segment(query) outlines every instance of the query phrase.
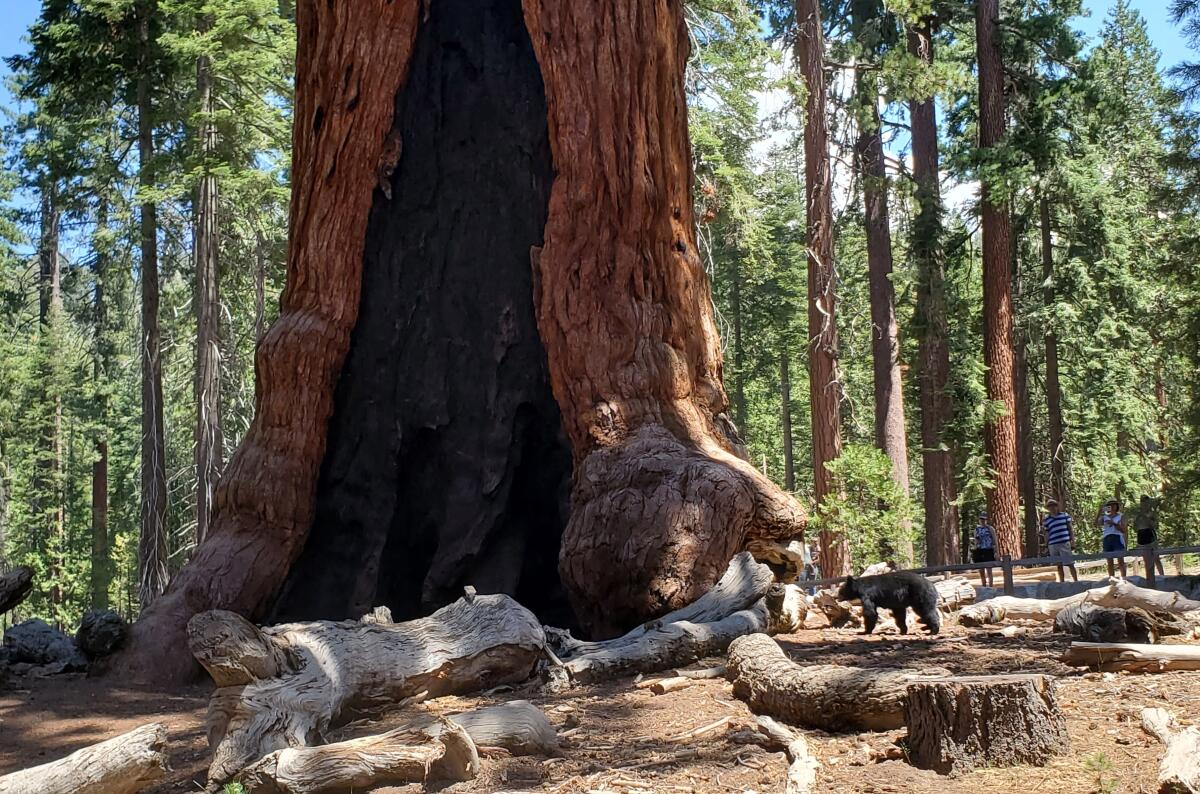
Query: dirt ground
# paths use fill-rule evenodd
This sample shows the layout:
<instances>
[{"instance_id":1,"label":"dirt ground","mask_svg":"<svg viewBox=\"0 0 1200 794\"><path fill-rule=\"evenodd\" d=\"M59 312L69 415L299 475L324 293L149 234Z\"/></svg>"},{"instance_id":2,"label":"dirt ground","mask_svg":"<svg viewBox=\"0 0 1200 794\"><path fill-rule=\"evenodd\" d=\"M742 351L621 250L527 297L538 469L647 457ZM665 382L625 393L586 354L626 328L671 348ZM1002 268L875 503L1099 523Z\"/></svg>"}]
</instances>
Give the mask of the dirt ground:
<instances>
[{"instance_id":1,"label":"dirt ground","mask_svg":"<svg viewBox=\"0 0 1200 794\"><path fill-rule=\"evenodd\" d=\"M890 634L863 638L851 630L809 630L779 639L793 659L864 666L944 667L961 674L1043 672L1058 676L1057 694L1069 721L1071 751L1047 766L981 770L953 779L908 766L895 743L904 731L840 735L805 730L812 754L820 761L817 790L831 792L950 792L1010 791L1070 794L1077 792L1152 792L1162 747L1140 730L1139 713L1145 705L1170 708L1186 724L1200 724L1200 671L1151 675L1081 674L1055 661L1068 641L1033 624L1026 635L1008 639L995 630L968 630L949 626L938 639ZM452 792L550 792L643 794L647 792L783 792L786 764L783 754L737 741L738 729L752 725L753 717L722 679L702 680L685 689L658 696L634 687L632 678L580 689L561 696L542 696L535 684L478 697L441 699L340 729L336 738L380 732L419 713L451 713L522 697L541 706L564 737L559 758L485 757L481 779L449 788ZM206 752L204 714L208 690L197 688L168 695L130 691L80 677L12 680L0 693L0 774L55 759L77 748L158 719L168 724L174 773L156 792L196 791L203 787ZM378 789L390 793L419 791L412 787ZM694 667L721 664L716 658Z\"/></svg>"}]
</instances>

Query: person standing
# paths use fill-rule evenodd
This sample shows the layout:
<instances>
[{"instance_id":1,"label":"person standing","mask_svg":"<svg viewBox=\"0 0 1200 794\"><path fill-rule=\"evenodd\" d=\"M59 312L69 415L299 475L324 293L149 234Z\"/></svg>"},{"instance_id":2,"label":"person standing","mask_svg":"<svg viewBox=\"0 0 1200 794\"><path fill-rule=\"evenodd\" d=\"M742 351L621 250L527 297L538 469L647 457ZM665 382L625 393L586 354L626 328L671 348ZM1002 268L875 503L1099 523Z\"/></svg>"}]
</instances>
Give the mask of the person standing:
<instances>
[{"instance_id":1,"label":"person standing","mask_svg":"<svg viewBox=\"0 0 1200 794\"><path fill-rule=\"evenodd\" d=\"M974 547L972 553L972 558L975 563L995 562L995 531L988 523L988 516L986 512L979 512L978 521L974 531ZM982 586L993 587L993 571L991 567L979 569Z\"/></svg>"},{"instance_id":2,"label":"person standing","mask_svg":"<svg viewBox=\"0 0 1200 794\"><path fill-rule=\"evenodd\" d=\"M1043 525L1048 549L1048 556L1065 561L1074 581L1078 582L1078 574L1073 562L1074 539L1072 522L1069 514L1061 510L1056 499L1052 498L1046 501L1047 514L1043 521Z\"/></svg>"},{"instance_id":3,"label":"person standing","mask_svg":"<svg viewBox=\"0 0 1200 794\"><path fill-rule=\"evenodd\" d=\"M1120 501L1114 498L1106 502L1098 519L1098 523L1101 531L1102 550L1107 553L1126 550L1128 546L1127 541L1127 528L1122 514L1120 510ZM1125 557L1117 557L1122 578L1127 576ZM1108 559L1109 576L1113 575L1113 565L1112 558Z\"/></svg>"},{"instance_id":4,"label":"person standing","mask_svg":"<svg viewBox=\"0 0 1200 794\"><path fill-rule=\"evenodd\" d=\"M1152 499L1147 495L1142 495L1134 522L1137 544L1137 548L1157 548L1157 501ZM1161 559L1156 556L1156 567L1159 574L1165 576Z\"/></svg>"}]
</instances>

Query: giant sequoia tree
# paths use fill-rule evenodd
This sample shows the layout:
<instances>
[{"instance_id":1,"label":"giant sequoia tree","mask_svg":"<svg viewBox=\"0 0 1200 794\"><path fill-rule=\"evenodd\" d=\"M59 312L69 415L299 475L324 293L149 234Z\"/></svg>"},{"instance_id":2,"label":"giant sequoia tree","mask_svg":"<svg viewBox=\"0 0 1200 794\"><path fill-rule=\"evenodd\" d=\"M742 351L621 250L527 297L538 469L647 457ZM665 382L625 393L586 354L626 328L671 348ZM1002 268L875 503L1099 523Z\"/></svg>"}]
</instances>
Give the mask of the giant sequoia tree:
<instances>
[{"instance_id":1,"label":"giant sequoia tree","mask_svg":"<svg viewBox=\"0 0 1200 794\"><path fill-rule=\"evenodd\" d=\"M260 618L347 617L384 602L402 617L445 603L464 585L510 593L555 620L569 603L585 630L607 635L681 605L708 588L747 539L797 535L804 518L798 506L741 459L738 433L729 419L707 281L695 245L683 75L688 43L679 0L435 0L377 0L336 4L299 2L293 185L287 283L278 320L258 346L256 418L217 489L209 536L159 600L141 618L120 664L141 677L177 681L193 670L178 641L191 614L222 607Z\"/></svg>"}]
</instances>

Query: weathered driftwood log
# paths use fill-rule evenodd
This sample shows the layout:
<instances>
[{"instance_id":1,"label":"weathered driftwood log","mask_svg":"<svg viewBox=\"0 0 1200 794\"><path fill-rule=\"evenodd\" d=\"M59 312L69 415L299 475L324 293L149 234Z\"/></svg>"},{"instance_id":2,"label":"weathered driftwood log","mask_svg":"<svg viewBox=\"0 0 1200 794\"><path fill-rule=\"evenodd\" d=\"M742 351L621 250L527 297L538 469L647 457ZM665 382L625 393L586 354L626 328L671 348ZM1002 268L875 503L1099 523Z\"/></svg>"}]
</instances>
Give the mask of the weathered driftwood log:
<instances>
[{"instance_id":1,"label":"weathered driftwood log","mask_svg":"<svg viewBox=\"0 0 1200 794\"><path fill-rule=\"evenodd\" d=\"M905 712L909 758L914 765L944 774L959 774L981 766L1042 765L1055 755L1065 752L1068 746L1066 721L1058 705L1052 680L1043 675L1005 675L951 678L908 684Z\"/></svg>"},{"instance_id":2,"label":"weathered driftwood log","mask_svg":"<svg viewBox=\"0 0 1200 794\"><path fill-rule=\"evenodd\" d=\"M1111 642L1156 643L1160 637L1189 634L1195 629L1195 625L1179 615L1158 611L1153 613L1139 607L1123 608L1097 606L1089 601L1067 607L1057 613L1054 622L1056 632L1067 633L1088 642Z\"/></svg>"},{"instance_id":3,"label":"weathered driftwood log","mask_svg":"<svg viewBox=\"0 0 1200 794\"><path fill-rule=\"evenodd\" d=\"M558 753L559 744L556 731L546 718L542 710L525 700L518 700L450 716L450 720L464 728L478 747L497 747L505 749L513 755L554 755Z\"/></svg>"},{"instance_id":4,"label":"weathered driftwood log","mask_svg":"<svg viewBox=\"0 0 1200 794\"><path fill-rule=\"evenodd\" d=\"M1146 644L1073 642L1062 657L1062 661L1071 666L1092 668L1103 671L1158 672L1174 670L1200 670L1200 646L1190 645L1152 645Z\"/></svg>"},{"instance_id":5,"label":"weathered driftwood log","mask_svg":"<svg viewBox=\"0 0 1200 794\"><path fill-rule=\"evenodd\" d=\"M27 566L19 566L0 576L0 616L14 608L26 599L32 590L33 578L33 569Z\"/></svg>"},{"instance_id":6,"label":"weathered driftwood log","mask_svg":"<svg viewBox=\"0 0 1200 794\"><path fill-rule=\"evenodd\" d=\"M422 692L432 697L526 680L542 652L545 637L534 615L506 595L489 595L459 600L425 618L398 624L323 621L258 628L233 613L217 611L198 614L188 625L191 652L220 685L209 707L209 741L214 750L209 779L222 783L250 763L275 750L314 744L351 708L361 710L398 702Z\"/></svg>"},{"instance_id":7,"label":"weathered driftwood log","mask_svg":"<svg viewBox=\"0 0 1200 794\"><path fill-rule=\"evenodd\" d=\"M1160 763L1158 781L1160 794L1200 794L1200 730L1194 727L1181 728L1171 713L1159 708L1146 708L1141 712L1142 729L1166 745L1166 752Z\"/></svg>"},{"instance_id":8,"label":"weathered driftwood log","mask_svg":"<svg viewBox=\"0 0 1200 794\"><path fill-rule=\"evenodd\" d=\"M816 780L816 771L819 765L818 761L810 755L806 739L800 734L766 715L761 715L756 718L758 729L771 743L783 749L789 761L789 765L785 790L786 794L808 794Z\"/></svg>"},{"instance_id":9,"label":"weathered driftwood log","mask_svg":"<svg viewBox=\"0 0 1200 794\"><path fill-rule=\"evenodd\" d=\"M152 723L108 740L81 749L59 760L0 777L0 794L132 794L163 778L168 770L166 753L167 731L163 724Z\"/></svg>"},{"instance_id":10,"label":"weathered driftwood log","mask_svg":"<svg viewBox=\"0 0 1200 794\"><path fill-rule=\"evenodd\" d=\"M768 566L756 562L747 551L735 556L716 586L693 604L635 629L622 637L602 642L580 642L561 630L547 630L550 641L570 682L586 683L631 673L650 673L672 668L708 656L724 652L732 640L743 635L780 629L791 631L803 620L808 603L796 586L784 585L767 598L772 588L772 575ZM767 602L776 604L781 611L773 616Z\"/></svg>"},{"instance_id":11,"label":"weathered driftwood log","mask_svg":"<svg viewBox=\"0 0 1200 794\"><path fill-rule=\"evenodd\" d=\"M954 577L954 578L934 580L934 586L938 593L938 607L944 611L953 612L958 610L967 605L975 602L977 594L975 588L966 577Z\"/></svg>"},{"instance_id":12,"label":"weathered driftwood log","mask_svg":"<svg viewBox=\"0 0 1200 794\"><path fill-rule=\"evenodd\" d=\"M318 792L355 791L379 786L420 783L428 788L437 783L449 783L474 779L478 774L480 764L476 745L463 727L443 718L423 726L406 726L384 733L316 747L285 748L270 753L237 774L236 779L250 794L314 794Z\"/></svg>"},{"instance_id":13,"label":"weathered driftwood log","mask_svg":"<svg viewBox=\"0 0 1200 794\"><path fill-rule=\"evenodd\" d=\"M752 710L794 724L834 731L847 729L890 730L903 725L905 688L910 682L948 674L947 670L918 671L899 669L870 669L833 665L801 666L789 659L776 641L764 634L755 634L736 639L730 646L727 677L733 682L733 695L745 701Z\"/></svg>"},{"instance_id":14,"label":"weathered driftwood log","mask_svg":"<svg viewBox=\"0 0 1200 794\"><path fill-rule=\"evenodd\" d=\"M1063 609L1086 602L1105 607L1133 608L1138 607L1151 612L1160 611L1178 615L1189 623L1200 625L1200 602L1191 600L1175 592L1166 592L1142 588L1120 579L1111 579L1107 585L1060 599L1033 599L1002 596L965 607L959 613L960 622L971 627L1017 619L1051 621Z\"/></svg>"}]
</instances>

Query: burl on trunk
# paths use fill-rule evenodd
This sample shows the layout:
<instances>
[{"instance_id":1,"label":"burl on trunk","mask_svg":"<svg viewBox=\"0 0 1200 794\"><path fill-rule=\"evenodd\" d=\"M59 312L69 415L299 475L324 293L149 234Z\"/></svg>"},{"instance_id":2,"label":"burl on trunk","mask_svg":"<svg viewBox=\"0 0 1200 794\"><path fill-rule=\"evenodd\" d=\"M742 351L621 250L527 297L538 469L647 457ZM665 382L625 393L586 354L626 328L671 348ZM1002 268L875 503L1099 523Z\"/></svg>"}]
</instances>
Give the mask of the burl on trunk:
<instances>
[{"instance_id":1,"label":"burl on trunk","mask_svg":"<svg viewBox=\"0 0 1200 794\"><path fill-rule=\"evenodd\" d=\"M252 617L346 618L383 602L403 618L446 604L463 584L512 595L555 622L568 599L584 628L606 636L683 605L711 586L746 540L796 536L805 522L802 509L743 460L721 381L721 360L707 282L695 245L683 75L688 41L678 0L593 0L581 4L511 0L384 0L331 4L298 2L297 99L288 282L279 319L259 347L256 419L217 489L210 537L136 627L122 666L144 678L179 679L192 671L178 652L188 617L206 609L229 609Z\"/></svg>"}]
</instances>

